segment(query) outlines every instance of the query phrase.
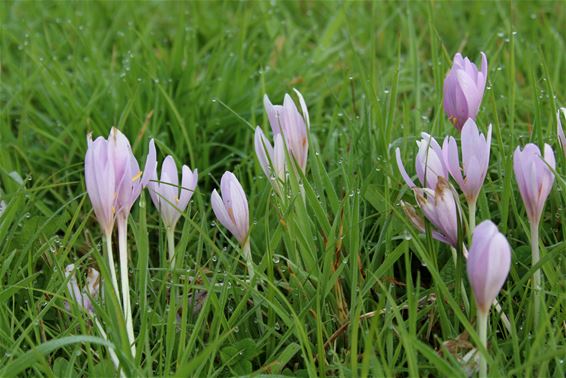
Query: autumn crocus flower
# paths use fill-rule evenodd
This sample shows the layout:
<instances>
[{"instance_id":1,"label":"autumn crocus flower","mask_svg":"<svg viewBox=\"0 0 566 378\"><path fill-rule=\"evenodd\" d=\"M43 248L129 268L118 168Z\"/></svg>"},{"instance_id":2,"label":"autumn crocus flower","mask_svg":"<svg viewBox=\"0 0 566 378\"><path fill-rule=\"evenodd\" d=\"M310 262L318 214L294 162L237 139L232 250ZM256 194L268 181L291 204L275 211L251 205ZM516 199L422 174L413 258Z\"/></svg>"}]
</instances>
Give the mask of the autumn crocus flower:
<instances>
[{"instance_id":1,"label":"autumn crocus flower","mask_svg":"<svg viewBox=\"0 0 566 378\"><path fill-rule=\"evenodd\" d=\"M478 329L481 341L484 347L487 347L487 323L490 306L494 302L508 275L511 263L511 248L506 238L500 233L495 225L491 221L487 220L477 226L473 233L472 245L470 249L467 264L467 271L469 280L473 290L478 310ZM487 366L485 358L481 358L480 363L480 377L487 377Z\"/></svg>"},{"instance_id":2,"label":"autumn crocus flower","mask_svg":"<svg viewBox=\"0 0 566 378\"><path fill-rule=\"evenodd\" d=\"M511 248L505 236L499 232L495 224L488 219L478 225L474 231L473 235L472 244L469 252L467 264L467 272L477 305L480 311L487 313L489 309L503 285L509 272L511 260Z\"/></svg>"},{"instance_id":3,"label":"autumn crocus flower","mask_svg":"<svg viewBox=\"0 0 566 378\"><path fill-rule=\"evenodd\" d=\"M273 147L259 126L255 129L254 142L256 155L262 169L272 184L275 190L280 193L281 184L285 182L286 166L285 145L281 134L275 134L275 141Z\"/></svg>"},{"instance_id":4,"label":"autumn crocus flower","mask_svg":"<svg viewBox=\"0 0 566 378\"><path fill-rule=\"evenodd\" d=\"M150 173L148 187L153 203L159 211L164 224L166 228L168 242L169 258L171 262L171 266L175 268L174 231L175 227L182 213L186 208L193 194L197 184L198 176L197 168L192 172L188 166L183 165L182 170L181 186L179 188L179 181L177 168L174 159L169 155L164 160L162 166L161 176L158 180L157 173L157 167Z\"/></svg>"},{"instance_id":5,"label":"autumn crocus flower","mask_svg":"<svg viewBox=\"0 0 566 378\"><path fill-rule=\"evenodd\" d=\"M87 190L97 217L105 234L112 281L116 294L118 295L117 281L112 254L111 239L111 234L115 218L117 219L122 291L122 302L128 335L131 346L132 354L135 355L133 324L129 295L128 261L127 254L127 220L132 206L139 196L142 189L149 181L149 172L155 171L156 155L153 139L150 142L149 151L145 166L144 173L140 171L139 165L132 152L128 139L117 128L112 128L107 140L99 136L93 143L90 133L88 137L88 147L85 159L85 179Z\"/></svg>"},{"instance_id":6,"label":"autumn crocus flower","mask_svg":"<svg viewBox=\"0 0 566 378\"><path fill-rule=\"evenodd\" d=\"M463 58L461 54L457 53L454 58L453 65L445 78L443 87L444 103L444 110L450 120L459 131L469 117L475 120L481 104L485 88L488 68L486 55L482 52L482 60L481 71L479 71L476 65L467 58Z\"/></svg>"},{"instance_id":7,"label":"autumn crocus flower","mask_svg":"<svg viewBox=\"0 0 566 378\"><path fill-rule=\"evenodd\" d=\"M215 214L220 223L226 227L236 238L242 246L247 241L249 229L249 215L247 198L241 185L235 175L227 170L221 178L221 188L222 198L214 188L211 198L212 207Z\"/></svg>"},{"instance_id":8,"label":"autumn crocus flower","mask_svg":"<svg viewBox=\"0 0 566 378\"><path fill-rule=\"evenodd\" d=\"M221 197L214 188L211 197L211 202L213 210L218 221L234 235L242 247L242 251L248 267L248 273L253 279L254 271L249 240L249 213L246 195L241 185L235 175L228 171L223 174L221 181Z\"/></svg>"},{"instance_id":9,"label":"autumn crocus flower","mask_svg":"<svg viewBox=\"0 0 566 378\"><path fill-rule=\"evenodd\" d=\"M65 276L68 280L67 285L68 291L71 297L78 306L80 308L91 314L93 311L92 299L96 300L98 298L100 287L100 281L99 272L93 268L89 268L86 280L86 284L82 291L79 287L76 279L75 268L74 264L69 264L65 270ZM66 304L67 309L70 309L70 305Z\"/></svg>"},{"instance_id":10,"label":"autumn crocus flower","mask_svg":"<svg viewBox=\"0 0 566 378\"><path fill-rule=\"evenodd\" d=\"M422 186L431 189L435 189L437 185L439 176L448 180L448 170L444 161L441 147L435 139L426 133L421 133L422 139L417 141L418 151L415 162L417 177ZM415 188L416 185L407 173L402 161L399 147L396 150L396 157L398 168L407 185L411 188Z\"/></svg>"},{"instance_id":11,"label":"autumn crocus flower","mask_svg":"<svg viewBox=\"0 0 566 378\"><path fill-rule=\"evenodd\" d=\"M526 208L528 217L530 222L538 225L545 202L551 190L554 180L555 159L553 151L549 145L545 144L544 151L544 159L539 149L535 144L528 143L523 150L519 147L515 150L513 163L515 175L520 193Z\"/></svg>"},{"instance_id":12,"label":"autumn crocus flower","mask_svg":"<svg viewBox=\"0 0 566 378\"><path fill-rule=\"evenodd\" d=\"M156 165L155 156L155 148L152 139L144 175L140 170L137 161L133 155L129 141L118 129L112 128L108 139L100 137L93 141L90 133L87 137L88 148L85 158L85 180L86 188L98 221L105 235L110 236L117 215L127 217L134 202L138 198L142 188L149 180L149 173L152 169L152 163Z\"/></svg>"},{"instance_id":13,"label":"autumn crocus flower","mask_svg":"<svg viewBox=\"0 0 566 378\"><path fill-rule=\"evenodd\" d=\"M452 247L456 248L458 244L458 230L460 211L457 197L447 180L440 176L435 190L428 188L414 188L413 190L418 204L426 218L433 225L432 235L434 238ZM406 203L402 203L404 211L411 221L420 232L425 232L425 226L424 219L416 214L415 209Z\"/></svg>"},{"instance_id":14,"label":"autumn crocus flower","mask_svg":"<svg viewBox=\"0 0 566 378\"><path fill-rule=\"evenodd\" d=\"M566 157L566 136L563 129L561 121L561 118L566 119L566 107L563 107L558 110L557 115L557 128L559 141L563 151ZM562 117L561 116L562 113Z\"/></svg>"},{"instance_id":15,"label":"autumn crocus flower","mask_svg":"<svg viewBox=\"0 0 566 378\"><path fill-rule=\"evenodd\" d=\"M489 124L487 137L480 133L478 128L474 120L470 118L467 120L462 129L461 137L462 165L460 162L456 140L452 137L445 138L442 149L443 153L443 157L447 168L451 175L458 184L465 196L469 207L469 224L470 232L473 232L475 225L475 215L476 201L486 176L489 164L492 126Z\"/></svg>"},{"instance_id":16,"label":"autumn crocus flower","mask_svg":"<svg viewBox=\"0 0 566 378\"><path fill-rule=\"evenodd\" d=\"M274 137L280 134L282 134L289 153L294 159L301 170L305 173L308 153L308 129L310 125L308 110L305 102L300 92L295 89L294 90L298 97L301 108L302 114L300 114L292 98L287 94L285 94L283 105L273 105L266 94L264 97L264 104L273 133Z\"/></svg>"},{"instance_id":17,"label":"autumn crocus flower","mask_svg":"<svg viewBox=\"0 0 566 378\"><path fill-rule=\"evenodd\" d=\"M162 219L166 227L173 230L182 213L186 208L195 190L198 178L198 170L191 171L189 167L185 165L182 166L182 172L181 185L179 188L179 180L177 168L174 160L171 156L167 156L163 161L161 173L161 177L157 178L157 169L150 173L150 180L148 187L152 201L160 213Z\"/></svg>"},{"instance_id":18,"label":"autumn crocus flower","mask_svg":"<svg viewBox=\"0 0 566 378\"><path fill-rule=\"evenodd\" d=\"M539 225L545 202L552 188L554 180L555 159L553 151L549 145L545 144L543 157L537 145L528 143L522 151L518 146L514 154L514 171L520 193L527 211L530 225L531 246L532 258L532 266L537 265L540 259L539 242ZM534 288L533 293L535 326L538 326L541 303L542 303L542 278L540 268L533 273L533 284Z\"/></svg>"}]
</instances>

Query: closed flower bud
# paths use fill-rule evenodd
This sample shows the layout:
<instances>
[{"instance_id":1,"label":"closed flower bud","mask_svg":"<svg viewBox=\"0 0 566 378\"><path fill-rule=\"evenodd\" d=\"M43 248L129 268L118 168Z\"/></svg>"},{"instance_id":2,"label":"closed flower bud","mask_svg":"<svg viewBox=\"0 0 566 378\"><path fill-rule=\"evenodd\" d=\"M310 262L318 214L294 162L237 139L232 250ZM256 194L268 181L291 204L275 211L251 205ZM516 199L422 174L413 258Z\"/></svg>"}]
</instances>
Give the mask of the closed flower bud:
<instances>
[{"instance_id":1,"label":"closed flower bud","mask_svg":"<svg viewBox=\"0 0 566 378\"><path fill-rule=\"evenodd\" d=\"M213 210L219 222L223 225L237 238L241 245L244 245L247 239L249 231L249 215L247 198L241 185L234 174L230 172L225 172L221 179L221 190L222 198L214 188L211 198L211 202Z\"/></svg>"},{"instance_id":2,"label":"closed flower bud","mask_svg":"<svg viewBox=\"0 0 566 378\"><path fill-rule=\"evenodd\" d=\"M480 311L484 313L488 312L491 305L501 289L509 273L511 261L511 248L505 236L499 232L496 226L490 220L486 220L477 226L474 231L470 250L467 262L467 272L477 305Z\"/></svg>"},{"instance_id":3,"label":"closed flower bud","mask_svg":"<svg viewBox=\"0 0 566 378\"><path fill-rule=\"evenodd\" d=\"M483 98L487 76L487 58L482 51L482 61L481 72L467 57L463 58L461 54L457 53L454 58L453 65L445 78L443 87L444 107L445 112L451 121L458 130L461 130L468 118L475 119L479 110Z\"/></svg>"},{"instance_id":4,"label":"closed flower bud","mask_svg":"<svg viewBox=\"0 0 566 378\"><path fill-rule=\"evenodd\" d=\"M552 188L554 180L555 159L553 151L549 145L545 144L544 151L544 159L539 149L535 144L529 143L522 150L518 146L514 153L513 162L515 176L522 199L526 208L529 221L533 224L538 225L547 198Z\"/></svg>"}]
</instances>

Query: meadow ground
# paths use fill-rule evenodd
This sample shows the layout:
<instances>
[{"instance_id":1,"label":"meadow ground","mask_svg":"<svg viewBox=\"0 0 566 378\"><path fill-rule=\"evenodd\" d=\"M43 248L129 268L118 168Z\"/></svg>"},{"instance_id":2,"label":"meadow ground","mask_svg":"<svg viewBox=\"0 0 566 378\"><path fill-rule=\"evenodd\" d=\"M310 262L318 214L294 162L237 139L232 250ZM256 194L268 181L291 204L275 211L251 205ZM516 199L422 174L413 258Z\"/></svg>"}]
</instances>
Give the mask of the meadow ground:
<instances>
[{"instance_id":1,"label":"meadow ground","mask_svg":"<svg viewBox=\"0 0 566 378\"><path fill-rule=\"evenodd\" d=\"M556 138L556 109L566 105L565 31L566 9L563 2L148 2L5 2L0 6L0 195L6 206L0 218L0 376L116 376L108 350L114 347L125 374L133 376L225 376L260 374L306 376L464 376L477 371L471 351L479 345L474 305L461 257L455 269L450 248L415 230L399 205L401 200L416 203L397 170L394 149L399 146L410 174L414 174L415 142L424 131L441 140L447 135L459 136L442 111L442 83L458 50L478 64L482 50L489 60L488 83L477 122L483 132L493 123L490 169L478 202L478 221L491 218L512 245L512 269L498 299L511 324L508 330L493 313L489 321L487 350L481 347L493 376L564 376L566 371L565 188L566 161ZM87 133L106 136L113 125L129 136L135 156L143 163L150 138L155 138L160 162L167 154L199 171L198 188L176 231L177 270L169 268L164 228L147 192L134 206L129 221L130 278L137 356L130 356L121 309L104 285L106 300L95 305L95 314L110 341L79 306L64 307L69 298L64 268L74 262L82 283L88 267L96 267L108 283L102 235L84 186L84 162ZM262 98L266 92L276 104L295 87L302 92L310 112L310 147L302 200L294 180L287 196L277 197L254 154L254 126L259 125L271 136ZM545 303L538 327L533 320L528 219L513 174L512 150L529 142L553 145L557 159L557 178L544 210L540 234ZM240 247L211 212L210 194L225 170L232 170L240 180L249 199L251 252L257 274L250 284ZM204 298L200 310L190 298Z\"/></svg>"}]
</instances>

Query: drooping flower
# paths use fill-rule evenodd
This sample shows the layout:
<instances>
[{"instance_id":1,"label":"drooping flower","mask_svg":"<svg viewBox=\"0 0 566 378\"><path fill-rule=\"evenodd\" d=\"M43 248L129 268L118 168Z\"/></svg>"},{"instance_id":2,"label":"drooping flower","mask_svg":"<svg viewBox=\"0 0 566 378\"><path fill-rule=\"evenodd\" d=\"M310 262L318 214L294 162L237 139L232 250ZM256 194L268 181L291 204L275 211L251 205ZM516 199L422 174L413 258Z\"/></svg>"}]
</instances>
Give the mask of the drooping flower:
<instances>
[{"instance_id":1,"label":"drooping flower","mask_svg":"<svg viewBox=\"0 0 566 378\"><path fill-rule=\"evenodd\" d=\"M247 240L249 229L249 214L247 198L241 185L235 175L227 170L221 178L221 190L222 198L214 188L211 198L211 202L213 210L218 220L223 225L237 238L241 245L244 245Z\"/></svg>"},{"instance_id":2,"label":"drooping flower","mask_svg":"<svg viewBox=\"0 0 566 378\"><path fill-rule=\"evenodd\" d=\"M487 138L479 132L478 128L474 120L470 118L467 120L462 129L461 139L462 159L462 167L460 164L458 149L456 141L453 137L446 137L444 141L442 150L445 163L448 170L466 197L466 200L475 202L483 184L488 170L490 156L491 134L492 128L490 124L488 128Z\"/></svg>"},{"instance_id":3,"label":"drooping flower","mask_svg":"<svg viewBox=\"0 0 566 378\"><path fill-rule=\"evenodd\" d=\"M542 156L539 148L534 144L530 143L525 146L523 150L519 147L515 150L513 163L515 176L522 199L526 208L528 217L531 224L538 225L544 206L546 200L552 188L554 179L555 159L553 151L549 145L545 144L544 149L544 159Z\"/></svg>"},{"instance_id":4,"label":"drooping flower","mask_svg":"<svg viewBox=\"0 0 566 378\"><path fill-rule=\"evenodd\" d=\"M426 218L434 228L432 235L434 238L455 248L458 246L458 229L461 222L461 212L459 207L458 198L453 189L450 185L447 180L440 176L435 189L425 188L414 188L413 190L418 204ZM406 212L411 220L420 231L424 232L424 222L417 217L410 214L417 214L413 211Z\"/></svg>"},{"instance_id":5,"label":"drooping flower","mask_svg":"<svg viewBox=\"0 0 566 378\"><path fill-rule=\"evenodd\" d=\"M264 104L273 133L275 138L278 134L282 134L289 153L295 160L302 171L305 173L308 153L308 129L310 125L308 110L303 97L300 92L294 89L299 98L302 114L298 110L292 98L287 94L285 94L283 105L273 105L266 94L264 97Z\"/></svg>"},{"instance_id":6,"label":"drooping flower","mask_svg":"<svg viewBox=\"0 0 566 378\"><path fill-rule=\"evenodd\" d=\"M286 167L286 163L285 148L283 138L281 134L275 134L275 141L273 147L259 126L255 129L254 142L256 155L261 167L265 174L270 180L275 189L279 192L280 184L285 181Z\"/></svg>"},{"instance_id":7,"label":"drooping flower","mask_svg":"<svg viewBox=\"0 0 566 378\"><path fill-rule=\"evenodd\" d=\"M79 287L76 279L75 268L74 264L69 264L65 270L65 277L69 279L67 285L68 291L71 297L77 304L81 308L89 313L92 313L94 308L91 300L96 300L98 297L100 289L100 281L99 272L93 268L89 268L88 271L85 287L81 290ZM66 302L66 306L69 311L70 305Z\"/></svg>"},{"instance_id":8,"label":"drooping flower","mask_svg":"<svg viewBox=\"0 0 566 378\"><path fill-rule=\"evenodd\" d=\"M460 130L469 117L475 120L480 107L484 93L487 77L487 70L488 68L486 55L482 52L482 62L481 71L479 71L476 65L467 58L463 58L461 54L457 53L454 58L453 65L445 78L443 87L444 105L445 112L456 128Z\"/></svg>"},{"instance_id":9,"label":"drooping flower","mask_svg":"<svg viewBox=\"0 0 566 378\"><path fill-rule=\"evenodd\" d=\"M445 164L441 148L437 141L427 133L421 133L422 139L417 141L418 151L415 161L417 177L423 187L434 189L436 188L439 176L448 180L448 170ZM416 185L407 173L402 161L399 147L396 150L396 157L398 168L407 185L411 188L415 188Z\"/></svg>"},{"instance_id":10,"label":"drooping flower","mask_svg":"<svg viewBox=\"0 0 566 378\"><path fill-rule=\"evenodd\" d=\"M467 272L477 305L480 311L487 313L492 303L494 302L506 279L510 269L511 259L511 248L505 236L499 232L496 226L490 220L486 220L478 225L475 229L467 262Z\"/></svg>"},{"instance_id":11,"label":"drooping flower","mask_svg":"<svg viewBox=\"0 0 566 378\"><path fill-rule=\"evenodd\" d=\"M557 115L557 128L559 141L563 151L566 157L566 136L563 129L561 121L561 114L566 120L566 107L563 107L558 110Z\"/></svg>"},{"instance_id":12,"label":"drooping flower","mask_svg":"<svg viewBox=\"0 0 566 378\"><path fill-rule=\"evenodd\" d=\"M182 170L181 186L179 188L179 181L177 168L174 159L169 155L164 160L162 164L161 177L157 177L157 164L154 169L149 175L149 180L148 187L152 201L158 210L164 223L167 228L174 229L176 224L182 213L186 208L193 194L197 184L198 176L198 170L191 171L188 166L183 165Z\"/></svg>"},{"instance_id":13,"label":"drooping flower","mask_svg":"<svg viewBox=\"0 0 566 378\"><path fill-rule=\"evenodd\" d=\"M156 168L151 164L156 164L154 144L151 140L144 173L140 172L138 162L133 155L129 141L118 129L112 128L108 139L99 136L94 142L90 133L87 137L88 146L85 158L85 178L86 188L99 224L106 236L111 234L117 213L127 217L133 204L140 194L142 187L146 185L149 179L149 172Z\"/></svg>"}]
</instances>

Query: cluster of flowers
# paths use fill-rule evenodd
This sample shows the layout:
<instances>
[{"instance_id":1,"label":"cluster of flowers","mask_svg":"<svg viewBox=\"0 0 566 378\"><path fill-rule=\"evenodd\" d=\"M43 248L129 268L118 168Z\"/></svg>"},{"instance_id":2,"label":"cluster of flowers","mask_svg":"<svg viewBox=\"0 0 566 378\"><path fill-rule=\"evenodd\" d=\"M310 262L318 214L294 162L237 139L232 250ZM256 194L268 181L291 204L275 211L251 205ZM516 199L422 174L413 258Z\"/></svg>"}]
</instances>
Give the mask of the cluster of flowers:
<instances>
[{"instance_id":1,"label":"cluster of flowers","mask_svg":"<svg viewBox=\"0 0 566 378\"><path fill-rule=\"evenodd\" d=\"M478 309L478 324L484 327L489 309L503 285L510 269L511 249L506 239L489 219L475 227L475 214L476 202L486 177L489 165L492 127L488 126L487 135L481 134L475 121L482 101L487 79L487 57L482 53L481 71L468 59L456 54L453 65L444 82L444 108L450 120L461 133L462 164L459 156L458 145L454 137L446 137L442 146L431 136L425 133L417 144L416 173L420 185L415 184L402 164L400 149L396 150L397 163L403 179L415 195L417 204L432 227L432 237L456 249L461 248L467 260L467 271ZM167 235L170 266L175 269L174 228L186 209L197 186L198 171L182 165L180 182L177 166L172 156L165 157L158 177L155 143L151 139L143 173L134 155L128 140L117 128L112 128L108 138L98 137L94 142L88 134L88 147L85 159L85 176L86 188L105 240L110 275L114 291L122 307L132 354L136 353L129 294L127 236L127 221L131 208L144 188L148 189L153 203L160 213ZM256 155L261 167L276 193L282 197L288 175L305 174L308 154L309 115L306 104L301 94L295 90L299 100L300 111L290 96L286 94L282 105L273 105L265 95L264 103L273 135L273 145L259 126L255 129L254 142ZM522 149L518 146L514 155L514 171L536 241L533 245L533 266L538 263L538 227L545 201L553 185L555 161L551 147L545 144L543 157L535 144L529 144ZM251 278L254 272L249 240L249 212L247 198L242 186L234 174L228 171L221 177L220 194L214 189L211 196L211 206L216 217L238 241ZM66 271L69 291L76 304L94 317L92 300L97 298L100 285L98 271L90 269L86 287L81 291L74 276L74 265L70 264ZM468 227L471 243L469 254L459 237L462 221L462 212L456 191L449 182L450 176L459 185L468 205ZM115 222L117 223L121 290L121 300L114 264L111 238ZM425 221L410 204L403 203L403 209L420 232L425 232ZM539 303L541 287L540 270L535 277L535 302ZM566 138L562 130L559 111L558 118L559 139L566 152ZM562 107L561 112L566 118L566 109Z\"/></svg>"},{"instance_id":2,"label":"cluster of flowers","mask_svg":"<svg viewBox=\"0 0 566 378\"><path fill-rule=\"evenodd\" d=\"M198 172L183 164L179 183L179 172L172 156L167 156L162 163L161 174L158 178L155 142L151 139L143 173L132 151L127 137L116 128L112 128L107 139L100 137L93 141L91 135L87 136L88 145L85 161L85 181L88 194L105 239L109 269L114 291L122 307L132 354L136 353L131 304L129 293L127 238L127 221L132 207L144 188L148 189L153 203L159 212L167 234L169 257L171 268L175 268L174 230L179 219L186 209L197 186ZM285 95L283 105L272 105L268 97L264 97L264 103L276 142L273 147L259 126L255 132L255 149L260 165L276 191L280 193L289 173L299 169L305 173L308 150L308 111L302 95L296 91L299 98L302 114L298 110L290 95ZM219 222L227 228L239 242L251 279L254 271L249 242L249 212L247 198L241 184L232 172L223 173L220 184L220 195L216 190L212 190L211 201L212 209ZM85 289L81 290L75 277L75 265L70 263L67 267L68 290L76 305L86 311L89 315L94 316L93 300L98 298L100 288L98 271L90 267ZM112 250L112 233L117 223L120 264L121 300Z\"/></svg>"},{"instance_id":3,"label":"cluster of flowers","mask_svg":"<svg viewBox=\"0 0 566 378\"><path fill-rule=\"evenodd\" d=\"M405 182L414 193L417 203L425 217L432 226L432 237L456 249L460 246L467 261L467 272L477 305L480 336L484 330L488 312L491 305L500 291L509 272L511 260L511 247L492 221L486 220L475 228L476 202L488 171L490 155L492 125L488 126L487 135L481 134L475 121L483 97L487 76L487 57L482 53L481 71L468 59L456 54L452 67L444 80L444 109L449 119L461 134L462 163L460 159L457 142L453 137L445 137L442 147L430 134L422 133L422 139L417 142L416 173L420 186L416 185L408 174L402 162L399 147L395 151L399 170ZM545 202L551 190L554 180L555 158L551 147L545 143L543 155L536 144L529 143L522 149L518 146L514 153L513 167L520 194L524 202L531 227L532 253L533 267L539 262L538 229ZM468 231L471 236L471 247L469 253L459 238L459 230L463 223L462 212L456 191L449 182L450 175L458 185L466 200L468 207ZM538 322L542 288L540 270L536 270L533 278L535 309L535 322ZM418 230L425 233L425 222L410 205L402 202L403 209ZM557 114L559 140L566 154L566 141L560 120L560 112L566 117L566 108L562 108ZM486 366L480 366L481 372L485 376Z\"/></svg>"}]
</instances>

